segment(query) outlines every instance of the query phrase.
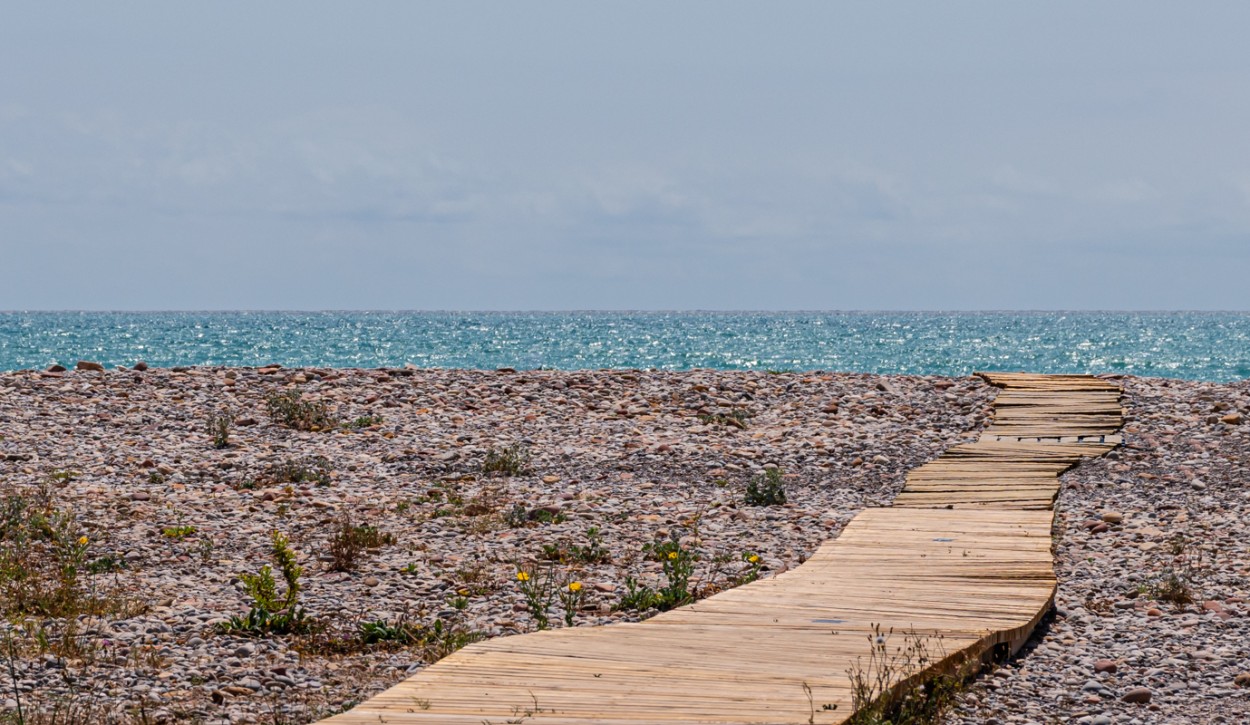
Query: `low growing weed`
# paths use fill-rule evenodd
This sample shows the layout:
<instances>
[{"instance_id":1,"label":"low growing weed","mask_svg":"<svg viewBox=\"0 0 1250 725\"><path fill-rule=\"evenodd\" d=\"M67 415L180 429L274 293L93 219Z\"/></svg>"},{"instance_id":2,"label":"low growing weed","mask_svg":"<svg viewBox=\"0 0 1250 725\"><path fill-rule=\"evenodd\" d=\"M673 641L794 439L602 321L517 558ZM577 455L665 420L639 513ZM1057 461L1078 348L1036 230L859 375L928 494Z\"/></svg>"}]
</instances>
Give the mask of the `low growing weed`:
<instances>
[{"instance_id":1,"label":"low growing weed","mask_svg":"<svg viewBox=\"0 0 1250 725\"><path fill-rule=\"evenodd\" d=\"M314 621L299 604L298 600L301 587L299 580L303 570L296 562L296 554L289 546L288 538L276 530L271 536L271 553L279 568L287 590L279 597L277 586L271 565L265 564L257 574L240 574L245 590L252 601L251 608L245 617L233 616L220 627L223 632L259 636L274 634L297 634L311 631Z\"/></svg>"},{"instance_id":2,"label":"low growing weed","mask_svg":"<svg viewBox=\"0 0 1250 725\"><path fill-rule=\"evenodd\" d=\"M745 504L752 506L766 506L783 505L787 501L784 487L782 471L776 468L768 468L761 474L752 477L748 482L745 493Z\"/></svg>"},{"instance_id":3,"label":"low growing weed","mask_svg":"<svg viewBox=\"0 0 1250 725\"><path fill-rule=\"evenodd\" d=\"M271 394L266 400L268 414L274 423L297 430L310 431L328 431L338 426L338 417L324 402L305 400L300 391L293 390Z\"/></svg>"}]
</instances>

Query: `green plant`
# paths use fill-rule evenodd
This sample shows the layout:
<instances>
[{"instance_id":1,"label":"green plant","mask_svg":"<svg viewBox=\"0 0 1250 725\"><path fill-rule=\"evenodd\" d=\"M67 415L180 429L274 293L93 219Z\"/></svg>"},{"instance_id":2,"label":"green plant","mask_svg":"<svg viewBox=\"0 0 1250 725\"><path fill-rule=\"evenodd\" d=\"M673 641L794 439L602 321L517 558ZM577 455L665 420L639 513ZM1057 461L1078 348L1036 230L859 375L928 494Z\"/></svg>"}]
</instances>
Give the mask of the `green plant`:
<instances>
[{"instance_id":1,"label":"green plant","mask_svg":"<svg viewBox=\"0 0 1250 725\"><path fill-rule=\"evenodd\" d=\"M310 483L326 487L332 483L332 463L324 456L308 456L300 458L287 458L268 465L250 481L252 486ZM246 488L248 482L240 483L238 488Z\"/></svg>"},{"instance_id":2,"label":"green plant","mask_svg":"<svg viewBox=\"0 0 1250 725\"><path fill-rule=\"evenodd\" d=\"M611 554L603 544L601 533L598 527L592 526L586 531L586 545L572 545L569 549L569 555L573 560L588 564L602 564L611 562Z\"/></svg>"},{"instance_id":3,"label":"green plant","mask_svg":"<svg viewBox=\"0 0 1250 725\"><path fill-rule=\"evenodd\" d=\"M920 635L913 630L902 632L902 643L892 646L893 628L883 632L879 624L873 624L871 633L867 635L870 648L867 662L860 656L847 671L851 683L853 715L845 722L849 725L928 725L942 722L943 716L953 707L956 696L973 663L967 661L953 673L934 673L935 666L945 658L941 634L933 638ZM936 639L936 652L930 650L931 639Z\"/></svg>"},{"instance_id":4,"label":"green plant","mask_svg":"<svg viewBox=\"0 0 1250 725\"><path fill-rule=\"evenodd\" d=\"M1142 589L1146 595L1157 601L1170 603L1178 607L1183 607L1196 601L1196 586L1207 566L1203 559L1201 550L1192 550L1183 534L1177 534L1169 543L1168 549L1171 559L1155 578L1143 585Z\"/></svg>"},{"instance_id":5,"label":"green plant","mask_svg":"<svg viewBox=\"0 0 1250 725\"><path fill-rule=\"evenodd\" d=\"M763 566L763 561L760 556L752 552L743 552L741 558L745 568L733 579L732 586L740 585L752 582L758 580Z\"/></svg>"},{"instance_id":6,"label":"green plant","mask_svg":"<svg viewBox=\"0 0 1250 725\"><path fill-rule=\"evenodd\" d=\"M414 644L421 640L423 633L420 627L401 619L393 624L384 620L362 623L360 627L360 637L364 644L374 644L380 642L394 642L405 645Z\"/></svg>"},{"instance_id":7,"label":"green plant","mask_svg":"<svg viewBox=\"0 0 1250 725\"><path fill-rule=\"evenodd\" d=\"M579 581L570 578L564 582L559 591L559 596L564 612L564 621L566 626L572 627L575 615L580 607L584 597L583 584Z\"/></svg>"},{"instance_id":8,"label":"green plant","mask_svg":"<svg viewBox=\"0 0 1250 725\"><path fill-rule=\"evenodd\" d=\"M292 390L270 394L266 400L268 414L275 423L294 429L308 431L329 431L338 425L338 417L324 402L304 400L300 391Z\"/></svg>"},{"instance_id":9,"label":"green plant","mask_svg":"<svg viewBox=\"0 0 1250 725\"><path fill-rule=\"evenodd\" d=\"M520 528L525 527L530 523L529 516L529 509L522 504L516 503L507 510L504 515L504 523L511 528Z\"/></svg>"},{"instance_id":10,"label":"green plant","mask_svg":"<svg viewBox=\"0 0 1250 725\"><path fill-rule=\"evenodd\" d=\"M677 534L673 532L669 538L644 545L644 553L661 563L665 583L657 588L641 585L631 576L626 577L626 591L616 608L642 611L653 608L665 611L695 601L696 593L691 581L698 556L696 552L683 547Z\"/></svg>"},{"instance_id":11,"label":"green plant","mask_svg":"<svg viewBox=\"0 0 1250 725\"><path fill-rule=\"evenodd\" d=\"M729 426L744 430L747 428L747 420L752 417L750 413L742 409L734 409L727 413L699 414L698 419L706 425L712 425Z\"/></svg>"},{"instance_id":12,"label":"green plant","mask_svg":"<svg viewBox=\"0 0 1250 725\"><path fill-rule=\"evenodd\" d=\"M526 606L529 612L534 619L538 630L546 630L549 626L549 610L556 596L555 586L554 565L549 565L541 574L533 570L518 567L516 578L520 589L524 597Z\"/></svg>"},{"instance_id":13,"label":"green plant","mask_svg":"<svg viewBox=\"0 0 1250 725\"><path fill-rule=\"evenodd\" d=\"M215 449L223 449L229 447L229 437L234 418L233 411L227 408L217 412L209 412L206 416L206 428Z\"/></svg>"},{"instance_id":14,"label":"green plant","mask_svg":"<svg viewBox=\"0 0 1250 725\"><path fill-rule=\"evenodd\" d=\"M646 611L654 606L656 601L656 592L648 586L640 584L634 576L626 576L625 582L626 590L615 607L619 610Z\"/></svg>"},{"instance_id":15,"label":"green plant","mask_svg":"<svg viewBox=\"0 0 1250 725\"><path fill-rule=\"evenodd\" d=\"M348 423L346 427L355 428L365 428L381 424L383 420L382 416L372 415L359 417Z\"/></svg>"},{"instance_id":16,"label":"green plant","mask_svg":"<svg viewBox=\"0 0 1250 725\"><path fill-rule=\"evenodd\" d=\"M488 450L482 465L482 473L489 475L496 475L507 476L522 475L529 472L530 468L531 455L528 449L519 443L515 443L500 449L492 448Z\"/></svg>"},{"instance_id":17,"label":"green plant","mask_svg":"<svg viewBox=\"0 0 1250 725\"><path fill-rule=\"evenodd\" d=\"M280 571L286 587L285 592L279 597L272 567L266 563L257 574L244 573L240 575L246 592L253 602L251 608L245 617L234 616L221 626L223 632L256 635L300 633L310 631L314 621L298 603L301 586L299 580L303 570L296 561L296 553L290 548L288 537L276 531L271 534L271 554Z\"/></svg>"},{"instance_id":18,"label":"green plant","mask_svg":"<svg viewBox=\"0 0 1250 725\"><path fill-rule=\"evenodd\" d=\"M786 495L781 471L776 468L768 468L761 474L752 477L747 484L745 495L745 504L753 506L765 506L782 505L786 503Z\"/></svg>"},{"instance_id":19,"label":"green plant","mask_svg":"<svg viewBox=\"0 0 1250 725\"><path fill-rule=\"evenodd\" d=\"M394 544L396 540L393 534L379 532L377 528L371 525L355 525L346 511L339 519L336 529L329 542L329 551L331 558L330 570L346 572L355 570L362 555L369 549L377 549L383 546Z\"/></svg>"},{"instance_id":20,"label":"green plant","mask_svg":"<svg viewBox=\"0 0 1250 725\"><path fill-rule=\"evenodd\" d=\"M176 525L178 526L166 527L162 530L162 535L167 538L179 540L190 537L197 532L196 526L184 525Z\"/></svg>"}]
</instances>

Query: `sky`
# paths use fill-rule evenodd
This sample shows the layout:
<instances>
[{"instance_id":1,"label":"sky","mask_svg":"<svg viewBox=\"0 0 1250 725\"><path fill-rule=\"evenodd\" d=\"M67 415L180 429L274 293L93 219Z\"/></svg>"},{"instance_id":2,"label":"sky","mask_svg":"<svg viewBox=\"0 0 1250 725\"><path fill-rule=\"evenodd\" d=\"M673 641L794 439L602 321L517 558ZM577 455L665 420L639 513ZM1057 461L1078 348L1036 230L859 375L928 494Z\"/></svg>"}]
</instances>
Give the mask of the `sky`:
<instances>
[{"instance_id":1,"label":"sky","mask_svg":"<svg viewBox=\"0 0 1250 725\"><path fill-rule=\"evenodd\" d=\"M1250 309L1250 4L1149 2L629 2L301 2L9 3L0 20L0 310L426 309L431 310L733 309L737 310Z\"/></svg>"}]
</instances>

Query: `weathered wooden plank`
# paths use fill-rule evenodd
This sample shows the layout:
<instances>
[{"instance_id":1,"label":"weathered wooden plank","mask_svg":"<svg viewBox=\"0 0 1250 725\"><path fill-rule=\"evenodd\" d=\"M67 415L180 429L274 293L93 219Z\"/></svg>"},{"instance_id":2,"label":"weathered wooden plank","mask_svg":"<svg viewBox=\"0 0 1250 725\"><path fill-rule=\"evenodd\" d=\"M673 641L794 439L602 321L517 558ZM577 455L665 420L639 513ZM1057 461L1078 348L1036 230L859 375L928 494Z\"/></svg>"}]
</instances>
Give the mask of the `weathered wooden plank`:
<instances>
[{"instance_id":1,"label":"weathered wooden plank","mask_svg":"<svg viewBox=\"0 0 1250 725\"><path fill-rule=\"evenodd\" d=\"M948 657L938 666L951 667L956 655L976 657L998 644L1019 648L1051 603L1055 588L1050 533L1059 475L1083 458L1103 454L1119 442L1119 388L1112 383L1087 376L1046 376L1017 373L980 373L987 382L1003 389L995 419L978 442L951 447L942 457L909 472L904 489L889 508L867 509L851 520L837 538L820 546L802 566L637 623L532 633L475 643L351 710L325 721L339 725L371 723L470 723L520 721L527 723L625 725L660 723L842 722L851 715L850 683L845 671L867 653L873 625L913 630L921 637L940 638ZM832 712L811 705L838 705Z\"/></svg>"}]
</instances>

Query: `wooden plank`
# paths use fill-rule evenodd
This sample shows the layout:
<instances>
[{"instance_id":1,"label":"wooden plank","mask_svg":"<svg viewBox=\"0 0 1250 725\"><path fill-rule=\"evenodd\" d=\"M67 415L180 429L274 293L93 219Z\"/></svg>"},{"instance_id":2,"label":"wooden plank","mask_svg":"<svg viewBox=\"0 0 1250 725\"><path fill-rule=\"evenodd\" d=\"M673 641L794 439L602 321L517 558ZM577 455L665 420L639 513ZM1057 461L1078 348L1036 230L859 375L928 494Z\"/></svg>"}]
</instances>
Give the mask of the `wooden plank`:
<instances>
[{"instance_id":1,"label":"wooden plank","mask_svg":"<svg viewBox=\"0 0 1250 725\"><path fill-rule=\"evenodd\" d=\"M1060 474L1086 457L1103 454L1119 442L1119 389L1113 383L1087 376L1046 376L1016 373L980 373L987 382L1003 389L1004 406L978 442L958 445L908 474L904 489L889 507L864 510L849 522L838 537L821 545L802 566L637 623L564 629L493 639L471 645L351 710L324 721L338 725L373 723L524 723L624 725L647 723L842 723L852 714L848 669L867 654L874 624L941 642L946 655L936 668L950 668L959 657L978 657L996 645L1019 648L1050 605L1055 589L1050 533ZM1087 442L1087 431L1096 431L1100 442ZM802 686L811 687L813 709Z\"/></svg>"}]
</instances>

